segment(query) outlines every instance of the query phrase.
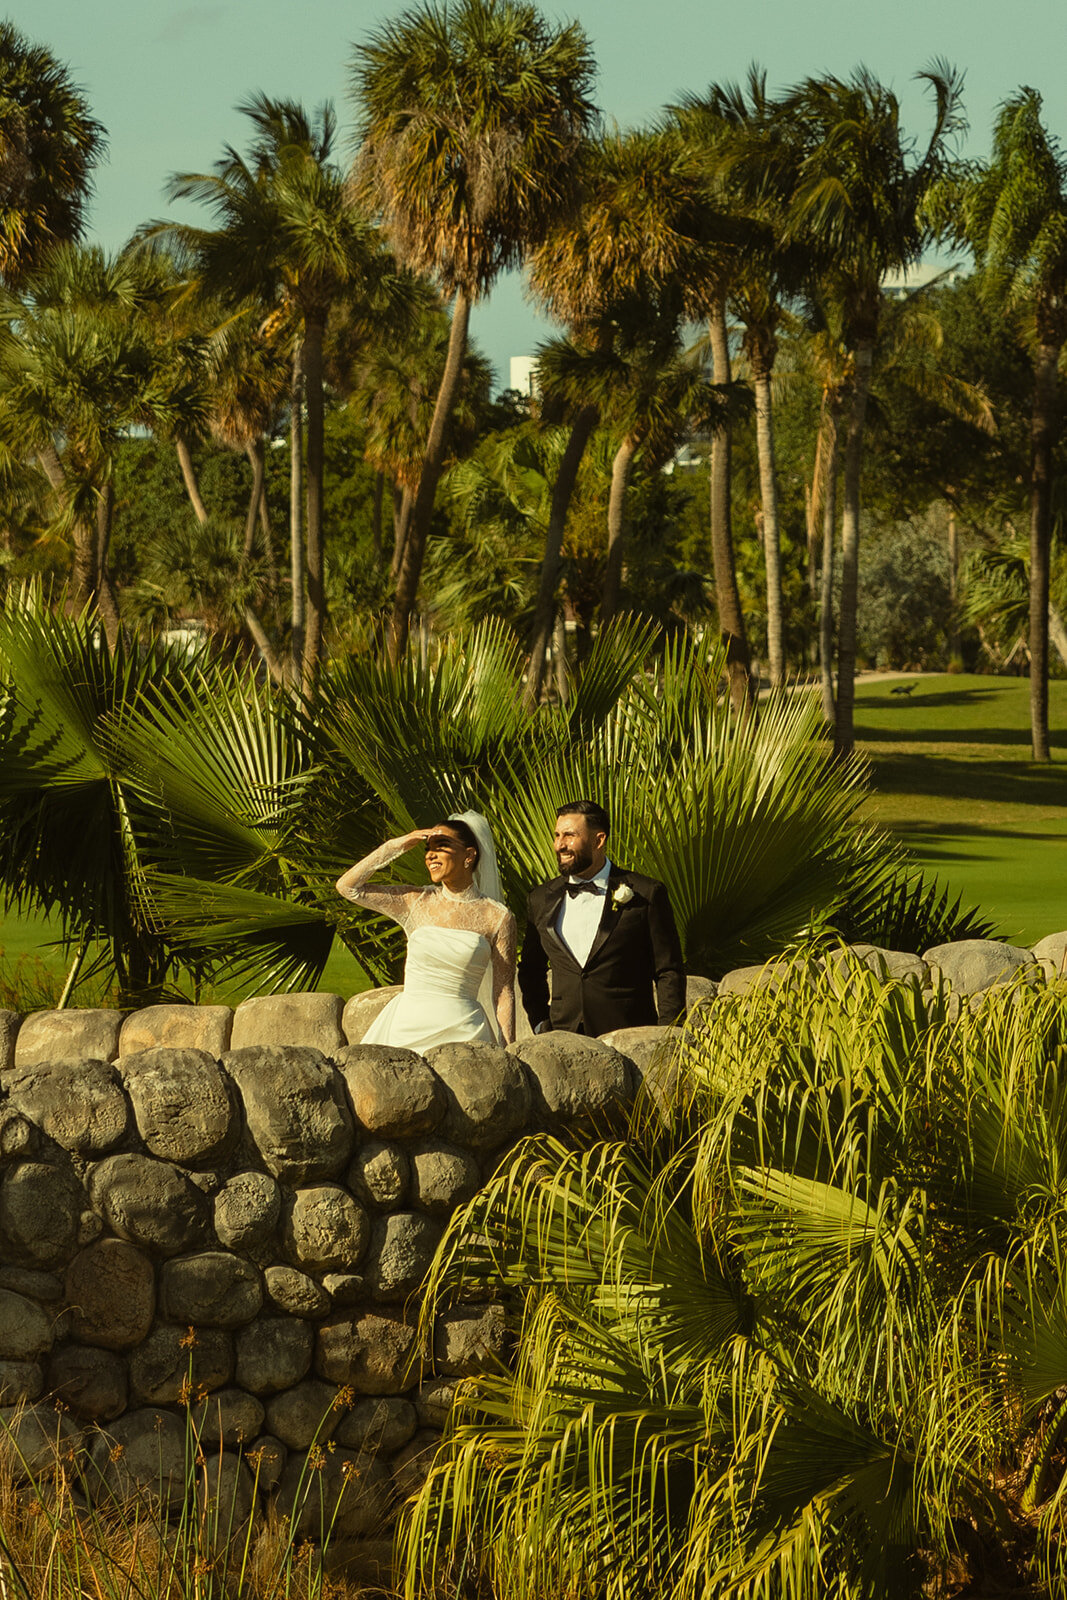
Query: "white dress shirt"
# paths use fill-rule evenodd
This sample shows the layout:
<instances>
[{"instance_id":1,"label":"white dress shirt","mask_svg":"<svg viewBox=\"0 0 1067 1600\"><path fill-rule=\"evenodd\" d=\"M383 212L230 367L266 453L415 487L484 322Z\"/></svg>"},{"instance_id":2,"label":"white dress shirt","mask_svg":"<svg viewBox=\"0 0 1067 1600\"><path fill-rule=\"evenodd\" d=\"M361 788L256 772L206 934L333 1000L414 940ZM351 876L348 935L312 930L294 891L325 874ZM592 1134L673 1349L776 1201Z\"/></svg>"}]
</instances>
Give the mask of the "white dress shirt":
<instances>
[{"instance_id":1,"label":"white dress shirt","mask_svg":"<svg viewBox=\"0 0 1067 1600\"><path fill-rule=\"evenodd\" d=\"M572 883L591 882L596 886L596 893L585 892L572 896L564 893L555 929L560 938L574 956L579 965L583 967L587 961L603 915L611 866L610 860L606 860L601 869L588 880L572 876L567 880Z\"/></svg>"}]
</instances>

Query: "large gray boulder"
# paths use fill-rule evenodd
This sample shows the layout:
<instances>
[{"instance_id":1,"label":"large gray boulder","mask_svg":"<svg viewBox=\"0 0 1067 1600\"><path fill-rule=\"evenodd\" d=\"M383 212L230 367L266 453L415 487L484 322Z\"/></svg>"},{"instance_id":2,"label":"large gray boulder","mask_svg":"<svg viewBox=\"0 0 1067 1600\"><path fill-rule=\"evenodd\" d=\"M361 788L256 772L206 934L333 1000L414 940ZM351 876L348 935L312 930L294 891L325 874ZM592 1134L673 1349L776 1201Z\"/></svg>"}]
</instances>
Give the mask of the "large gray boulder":
<instances>
[{"instance_id":1,"label":"large gray boulder","mask_svg":"<svg viewBox=\"0 0 1067 1600\"><path fill-rule=\"evenodd\" d=\"M338 1066L345 1080L355 1116L364 1129L382 1139L419 1137L437 1126L445 1112L445 1096L442 1084L423 1058L415 1052L390 1046L356 1044L343 1049L338 1058Z\"/></svg>"},{"instance_id":2,"label":"large gray boulder","mask_svg":"<svg viewBox=\"0 0 1067 1600\"><path fill-rule=\"evenodd\" d=\"M392 1209L401 1204L407 1194L410 1178L409 1158L401 1145L376 1139L370 1139L358 1147L347 1174L347 1184L363 1202L382 1209Z\"/></svg>"},{"instance_id":3,"label":"large gray boulder","mask_svg":"<svg viewBox=\"0 0 1067 1600\"><path fill-rule=\"evenodd\" d=\"M291 1519L293 1537L300 1539L321 1537L323 1527L331 1528L331 1540L341 1540L366 1533L381 1526L389 1506L388 1474L383 1465L370 1455L340 1447L322 1454L310 1471L308 1461L299 1453L290 1456L277 1491L276 1504L280 1514Z\"/></svg>"},{"instance_id":4,"label":"large gray boulder","mask_svg":"<svg viewBox=\"0 0 1067 1600\"><path fill-rule=\"evenodd\" d=\"M131 1354L129 1364L130 1389L138 1400L152 1404L179 1404L198 1394L207 1393L229 1383L234 1374L234 1353L232 1339L224 1330L212 1328L185 1328L160 1325Z\"/></svg>"},{"instance_id":5,"label":"large gray boulder","mask_svg":"<svg viewBox=\"0 0 1067 1600\"><path fill-rule=\"evenodd\" d=\"M65 1149L90 1159L116 1147L126 1133L128 1108L116 1069L104 1059L39 1057L31 1063L19 1063L4 1077L3 1087L7 1091L9 1106L28 1118Z\"/></svg>"},{"instance_id":6,"label":"large gray boulder","mask_svg":"<svg viewBox=\"0 0 1067 1600\"><path fill-rule=\"evenodd\" d=\"M34 1361L51 1348L53 1341L53 1325L51 1319L33 1301L7 1290L0 1290L0 1359L10 1361Z\"/></svg>"},{"instance_id":7,"label":"large gray boulder","mask_svg":"<svg viewBox=\"0 0 1067 1600\"><path fill-rule=\"evenodd\" d=\"M199 1188L171 1164L131 1152L105 1158L92 1169L88 1186L94 1206L105 1218L113 1234L166 1257L197 1249L209 1240L208 1201Z\"/></svg>"},{"instance_id":8,"label":"large gray boulder","mask_svg":"<svg viewBox=\"0 0 1067 1600\"><path fill-rule=\"evenodd\" d=\"M524 1064L534 1087L533 1111L540 1119L567 1125L617 1112L631 1101L634 1087L633 1070L625 1056L604 1041L560 1030L543 1034L509 1047L509 1053Z\"/></svg>"},{"instance_id":9,"label":"large gray boulder","mask_svg":"<svg viewBox=\"0 0 1067 1600\"><path fill-rule=\"evenodd\" d=\"M144 1049L122 1060L122 1074L142 1141L153 1155L180 1165L205 1166L220 1161L232 1144L237 1130L230 1087L214 1058L201 1049L162 1047Z\"/></svg>"},{"instance_id":10,"label":"large gray boulder","mask_svg":"<svg viewBox=\"0 0 1067 1600\"><path fill-rule=\"evenodd\" d=\"M340 996L317 991L255 997L244 1001L234 1010L230 1050L239 1051L249 1047L275 1047L296 1046L309 1047L328 1057L335 1057L346 1041L340 1025L344 1003Z\"/></svg>"},{"instance_id":11,"label":"large gray boulder","mask_svg":"<svg viewBox=\"0 0 1067 1600\"><path fill-rule=\"evenodd\" d=\"M958 996L966 996L975 994L994 985L1027 975L1037 976L1041 970L1031 950L999 941L974 939L954 942L933 947L922 954L934 977L940 976Z\"/></svg>"},{"instance_id":12,"label":"large gray boulder","mask_svg":"<svg viewBox=\"0 0 1067 1600\"><path fill-rule=\"evenodd\" d=\"M79 1428L66 1413L58 1410L52 1400L43 1400L33 1406L0 1407L0 1468L17 1483L30 1482L33 1496L39 1499L47 1494L56 1474L62 1472L69 1478L71 1464L78 1466L81 1454L81 1441Z\"/></svg>"},{"instance_id":13,"label":"large gray boulder","mask_svg":"<svg viewBox=\"0 0 1067 1600\"><path fill-rule=\"evenodd\" d=\"M177 1509L183 1502L186 1492L186 1423L182 1417L154 1407L134 1409L118 1418L97 1435L91 1449L92 1473L86 1476L87 1487L94 1497L112 1497L122 1503L145 1495L165 1510Z\"/></svg>"},{"instance_id":14,"label":"large gray boulder","mask_svg":"<svg viewBox=\"0 0 1067 1600\"><path fill-rule=\"evenodd\" d=\"M531 1102L530 1087L519 1060L502 1048L486 1043L451 1043L437 1046L426 1053L426 1060L444 1085L446 1097L446 1112L440 1131L448 1139L476 1149L493 1149L523 1128L528 1119Z\"/></svg>"},{"instance_id":15,"label":"large gray boulder","mask_svg":"<svg viewBox=\"0 0 1067 1600\"><path fill-rule=\"evenodd\" d=\"M307 1322L291 1316L262 1316L238 1332L235 1342L235 1378L240 1387L258 1395L274 1394L297 1383L306 1375L311 1364L314 1347L314 1331Z\"/></svg>"},{"instance_id":16,"label":"large gray boulder","mask_svg":"<svg viewBox=\"0 0 1067 1600\"><path fill-rule=\"evenodd\" d=\"M123 1016L119 1010L85 1008L35 1012L23 1019L15 1043L15 1068L28 1067L51 1061L114 1061L118 1054L120 1032Z\"/></svg>"},{"instance_id":17,"label":"large gray boulder","mask_svg":"<svg viewBox=\"0 0 1067 1600\"><path fill-rule=\"evenodd\" d=\"M328 1314L332 1304L330 1293L310 1276L290 1266L276 1265L267 1268L264 1273L265 1292L270 1304L277 1310L294 1316L316 1320Z\"/></svg>"},{"instance_id":18,"label":"large gray boulder","mask_svg":"<svg viewBox=\"0 0 1067 1600\"><path fill-rule=\"evenodd\" d=\"M0 1239L6 1259L33 1268L61 1268L69 1262L85 1239L83 1231L90 1236L99 1230L99 1223L86 1208L87 1202L82 1186L68 1166L25 1161L17 1163L6 1171L0 1191Z\"/></svg>"},{"instance_id":19,"label":"large gray boulder","mask_svg":"<svg viewBox=\"0 0 1067 1600\"><path fill-rule=\"evenodd\" d=\"M71 1312L72 1335L83 1343L111 1350L122 1350L138 1344L146 1338L152 1323L155 1306L155 1278L151 1261L138 1249L123 1240L108 1238L93 1243L77 1255L66 1272L65 1297Z\"/></svg>"},{"instance_id":20,"label":"large gray boulder","mask_svg":"<svg viewBox=\"0 0 1067 1600\"><path fill-rule=\"evenodd\" d=\"M321 1185L297 1191L291 1197L283 1222L283 1243L286 1254L293 1264L310 1272L346 1271L357 1265L366 1250L370 1234L370 1224L366 1211L346 1190L337 1185Z\"/></svg>"},{"instance_id":21,"label":"large gray boulder","mask_svg":"<svg viewBox=\"0 0 1067 1600\"><path fill-rule=\"evenodd\" d=\"M220 1243L239 1253L254 1253L271 1235L279 1222L281 1211L281 1191L276 1181L267 1174L251 1170L236 1174L225 1183L214 1197L214 1228Z\"/></svg>"},{"instance_id":22,"label":"large gray boulder","mask_svg":"<svg viewBox=\"0 0 1067 1600\"><path fill-rule=\"evenodd\" d=\"M472 1197L480 1184L480 1169L477 1160L470 1151L443 1141L424 1141L411 1150L411 1202L430 1214L444 1216L450 1214L456 1207Z\"/></svg>"},{"instance_id":23,"label":"large gray boulder","mask_svg":"<svg viewBox=\"0 0 1067 1600\"><path fill-rule=\"evenodd\" d=\"M44 1389L44 1373L42 1367L36 1362L0 1359L0 1405L9 1406L32 1402L40 1397Z\"/></svg>"},{"instance_id":24,"label":"large gray boulder","mask_svg":"<svg viewBox=\"0 0 1067 1600\"><path fill-rule=\"evenodd\" d=\"M1050 981L1064 977L1067 973L1067 930L1051 934L1040 940L1033 947L1032 952L1035 959L1039 962L1046 977Z\"/></svg>"},{"instance_id":25,"label":"large gray boulder","mask_svg":"<svg viewBox=\"0 0 1067 1600\"><path fill-rule=\"evenodd\" d=\"M342 1413L334 1435L338 1443L349 1448L390 1455L408 1443L418 1427L418 1416L414 1404L400 1395L361 1398L348 1410Z\"/></svg>"},{"instance_id":26,"label":"large gray boulder","mask_svg":"<svg viewBox=\"0 0 1067 1600\"><path fill-rule=\"evenodd\" d=\"M348 1044L359 1044L371 1025L390 1002L403 991L401 984L370 989L353 995L345 1004L342 1016L342 1029Z\"/></svg>"},{"instance_id":27,"label":"large gray boulder","mask_svg":"<svg viewBox=\"0 0 1067 1600\"><path fill-rule=\"evenodd\" d=\"M333 1385L314 1378L309 1378L271 1397L266 1404L265 1417L268 1432L292 1449L306 1449L314 1442L324 1443L333 1436L340 1419L340 1410L336 1407L337 1391Z\"/></svg>"},{"instance_id":28,"label":"large gray boulder","mask_svg":"<svg viewBox=\"0 0 1067 1600\"><path fill-rule=\"evenodd\" d=\"M857 962L870 969L880 978L912 983L921 988L927 984L929 975L924 960L913 953L893 950L861 942L830 951L823 961L823 966L831 971L847 972L851 962Z\"/></svg>"},{"instance_id":29,"label":"large gray boulder","mask_svg":"<svg viewBox=\"0 0 1067 1600\"><path fill-rule=\"evenodd\" d=\"M416 1334L415 1326L404 1317L383 1312L340 1316L330 1319L319 1327L316 1360L316 1369L321 1377L335 1384L349 1386L361 1394L380 1395L394 1393L406 1387Z\"/></svg>"},{"instance_id":30,"label":"large gray boulder","mask_svg":"<svg viewBox=\"0 0 1067 1600\"><path fill-rule=\"evenodd\" d=\"M197 1436L203 1445L233 1449L256 1439L262 1428L266 1409L259 1399L239 1388L227 1387L215 1391L190 1407L191 1416L196 1428Z\"/></svg>"},{"instance_id":31,"label":"large gray boulder","mask_svg":"<svg viewBox=\"0 0 1067 1600\"><path fill-rule=\"evenodd\" d=\"M317 1049L290 1046L235 1049L225 1055L222 1064L237 1085L243 1103L248 1131L268 1171L282 1182L295 1185L332 1177L342 1170L352 1151L353 1127L340 1076Z\"/></svg>"},{"instance_id":32,"label":"large gray boulder","mask_svg":"<svg viewBox=\"0 0 1067 1600\"><path fill-rule=\"evenodd\" d=\"M220 1005L159 1004L144 1008L126 1017L119 1033L119 1059L143 1051L162 1048L203 1052L215 1060L231 1047L232 1008Z\"/></svg>"},{"instance_id":33,"label":"large gray boulder","mask_svg":"<svg viewBox=\"0 0 1067 1600\"><path fill-rule=\"evenodd\" d=\"M379 1218L374 1225L365 1273L367 1287L376 1299L387 1301L404 1301L420 1287L429 1269L441 1236L441 1226L420 1213L401 1211Z\"/></svg>"},{"instance_id":34,"label":"large gray boulder","mask_svg":"<svg viewBox=\"0 0 1067 1600\"><path fill-rule=\"evenodd\" d=\"M226 1251L210 1251L165 1262L160 1275L160 1305L163 1316L178 1323L209 1327L235 1328L251 1321L258 1313L263 1302L263 1288L259 1273L251 1264Z\"/></svg>"},{"instance_id":35,"label":"large gray boulder","mask_svg":"<svg viewBox=\"0 0 1067 1600\"><path fill-rule=\"evenodd\" d=\"M434 1362L439 1373L449 1376L469 1376L502 1360L506 1341L506 1328L503 1308L498 1304L463 1306L441 1313L436 1320L434 1332Z\"/></svg>"},{"instance_id":36,"label":"large gray boulder","mask_svg":"<svg viewBox=\"0 0 1067 1600\"><path fill-rule=\"evenodd\" d=\"M103 1422L112 1420L125 1410L127 1401L127 1373L125 1361L111 1351L87 1345L69 1344L54 1352L47 1370L48 1391L84 1421Z\"/></svg>"}]
</instances>

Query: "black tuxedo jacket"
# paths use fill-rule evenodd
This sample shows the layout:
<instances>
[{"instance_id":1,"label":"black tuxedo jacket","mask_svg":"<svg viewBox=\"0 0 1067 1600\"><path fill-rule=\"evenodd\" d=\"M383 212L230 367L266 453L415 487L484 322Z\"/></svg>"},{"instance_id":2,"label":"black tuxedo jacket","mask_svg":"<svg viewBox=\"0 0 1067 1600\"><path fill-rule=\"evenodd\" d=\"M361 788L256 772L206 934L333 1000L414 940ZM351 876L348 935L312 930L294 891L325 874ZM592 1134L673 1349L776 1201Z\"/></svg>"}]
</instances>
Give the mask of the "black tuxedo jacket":
<instances>
[{"instance_id":1,"label":"black tuxedo jacket","mask_svg":"<svg viewBox=\"0 0 1067 1600\"><path fill-rule=\"evenodd\" d=\"M534 889L528 897L528 921L517 974L524 1007L533 1029L549 1020L553 1028L595 1036L620 1027L673 1023L685 1006L685 979L681 948L665 885L660 882L612 865L599 928L586 963L582 967L555 930L568 877L562 875ZM613 892L620 884L630 885L633 897L620 906L612 903ZM552 997L549 1003L548 969L552 972Z\"/></svg>"}]
</instances>

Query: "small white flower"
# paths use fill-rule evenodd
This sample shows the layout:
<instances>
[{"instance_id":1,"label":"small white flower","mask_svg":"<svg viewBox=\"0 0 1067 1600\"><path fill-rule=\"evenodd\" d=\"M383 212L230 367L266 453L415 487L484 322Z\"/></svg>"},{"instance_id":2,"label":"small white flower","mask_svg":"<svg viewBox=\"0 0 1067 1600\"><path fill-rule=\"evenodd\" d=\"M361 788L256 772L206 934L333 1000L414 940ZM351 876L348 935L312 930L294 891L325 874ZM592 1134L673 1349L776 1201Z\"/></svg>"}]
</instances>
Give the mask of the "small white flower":
<instances>
[{"instance_id":1,"label":"small white flower","mask_svg":"<svg viewBox=\"0 0 1067 1600\"><path fill-rule=\"evenodd\" d=\"M617 910L634 898L634 892L631 886L625 883L619 883L612 892L611 901L612 908Z\"/></svg>"}]
</instances>

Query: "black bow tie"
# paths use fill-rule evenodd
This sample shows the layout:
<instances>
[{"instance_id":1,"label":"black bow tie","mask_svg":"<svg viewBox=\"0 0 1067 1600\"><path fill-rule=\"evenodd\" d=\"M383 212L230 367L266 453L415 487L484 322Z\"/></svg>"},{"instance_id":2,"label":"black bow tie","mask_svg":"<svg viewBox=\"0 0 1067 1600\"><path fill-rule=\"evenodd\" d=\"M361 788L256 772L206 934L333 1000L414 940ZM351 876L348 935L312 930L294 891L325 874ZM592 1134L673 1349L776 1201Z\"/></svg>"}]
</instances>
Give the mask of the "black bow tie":
<instances>
[{"instance_id":1,"label":"black bow tie","mask_svg":"<svg viewBox=\"0 0 1067 1600\"><path fill-rule=\"evenodd\" d=\"M569 882L564 886L566 895L572 898L582 893L598 894L602 892L601 886L592 880L582 880L575 882Z\"/></svg>"}]
</instances>

